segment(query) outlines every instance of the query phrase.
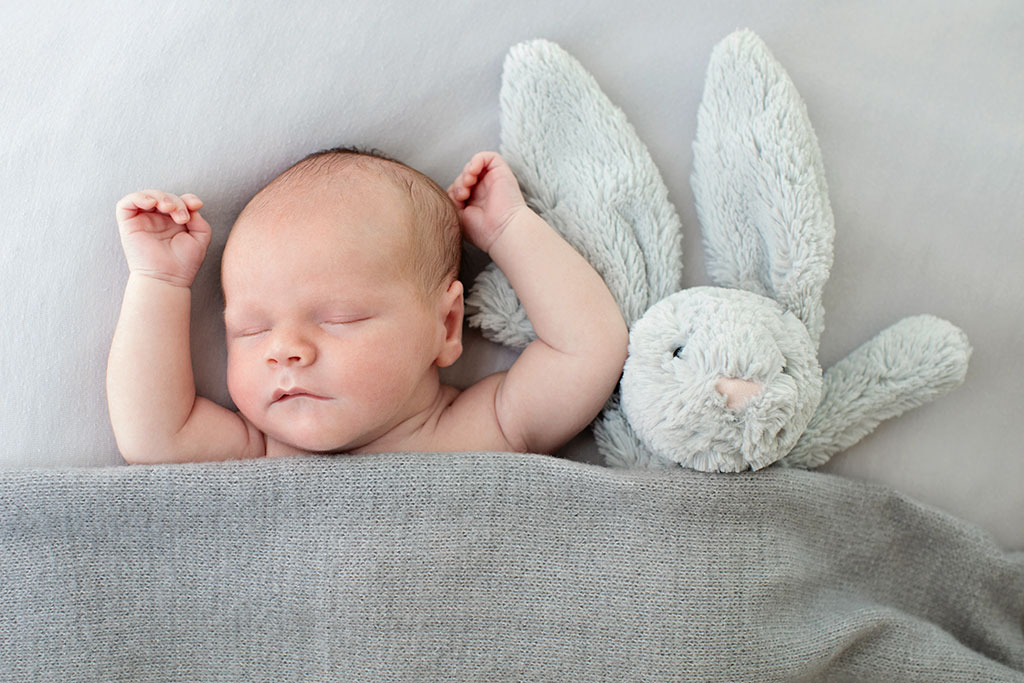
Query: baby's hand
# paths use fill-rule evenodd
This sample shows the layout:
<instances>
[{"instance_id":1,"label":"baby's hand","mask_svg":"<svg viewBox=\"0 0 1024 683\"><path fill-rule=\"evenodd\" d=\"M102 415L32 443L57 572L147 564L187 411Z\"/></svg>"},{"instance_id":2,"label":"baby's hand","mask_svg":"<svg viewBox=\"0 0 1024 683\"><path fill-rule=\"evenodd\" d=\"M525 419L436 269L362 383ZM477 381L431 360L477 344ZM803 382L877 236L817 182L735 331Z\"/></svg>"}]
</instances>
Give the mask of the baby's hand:
<instances>
[{"instance_id":1,"label":"baby's hand","mask_svg":"<svg viewBox=\"0 0 1024 683\"><path fill-rule=\"evenodd\" d=\"M487 252L500 234L517 215L530 210L526 205L515 177L505 160L495 152L480 152L471 159L449 189L448 194L456 204L466 238L477 247Z\"/></svg>"},{"instance_id":2,"label":"baby's hand","mask_svg":"<svg viewBox=\"0 0 1024 683\"><path fill-rule=\"evenodd\" d=\"M156 190L146 190L127 195L116 204L116 214L122 245L131 272L150 276L178 286L190 287L203 261L212 236L210 225L197 213L203 202L193 194L178 196Z\"/></svg>"}]
</instances>

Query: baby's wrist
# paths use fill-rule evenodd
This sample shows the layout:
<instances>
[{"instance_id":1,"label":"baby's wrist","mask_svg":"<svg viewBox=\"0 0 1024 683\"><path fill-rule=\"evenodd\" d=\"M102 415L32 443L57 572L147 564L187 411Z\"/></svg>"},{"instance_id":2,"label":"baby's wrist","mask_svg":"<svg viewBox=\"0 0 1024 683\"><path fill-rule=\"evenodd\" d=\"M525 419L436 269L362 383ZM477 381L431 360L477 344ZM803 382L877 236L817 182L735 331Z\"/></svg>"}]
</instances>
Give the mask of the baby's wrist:
<instances>
[{"instance_id":1,"label":"baby's wrist","mask_svg":"<svg viewBox=\"0 0 1024 683\"><path fill-rule=\"evenodd\" d=\"M170 276L166 274L149 271L139 270L130 270L129 275L129 282L135 281L149 285L166 286L172 287L178 289L190 290L192 283L192 279L181 277Z\"/></svg>"},{"instance_id":2,"label":"baby's wrist","mask_svg":"<svg viewBox=\"0 0 1024 683\"><path fill-rule=\"evenodd\" d=\"M517 232L524 226L528 226L533 220L542 220L534 211L524 204L511 213L494 231L488 251L496 244L501 237L510 232Z\"/></svg>"},{"instance_id":3,"label":"baby's wrist","mask_svg":"<svg viewBox=\"0 0 1024 683\"><path fill-rule=\"evenodd\" d=\"M519 249L528 244L534 244L536 239L546 232L553 232L552 228L533 210L524 205L521 209L507 219L496 233L487 251L493 260L500 260L505 249Z\"/></svg>"}]
</instances>

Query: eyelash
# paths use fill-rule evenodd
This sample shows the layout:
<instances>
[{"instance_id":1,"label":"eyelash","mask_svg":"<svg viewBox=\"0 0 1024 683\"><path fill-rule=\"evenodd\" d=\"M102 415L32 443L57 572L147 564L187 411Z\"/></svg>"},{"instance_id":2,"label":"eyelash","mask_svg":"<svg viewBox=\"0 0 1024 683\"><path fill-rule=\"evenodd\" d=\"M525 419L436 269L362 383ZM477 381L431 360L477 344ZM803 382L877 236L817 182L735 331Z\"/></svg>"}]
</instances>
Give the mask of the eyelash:
<instances>
[{"instance_id":1,"label":"eyelash","mask_svg":"<svg viewBox=\"0 0 1024 683\"><path fill-rule=\"evenodd\" d=\"M269 330L263 329L257 330L248 330L237 333L236 337L245 338L254 337L263 334Z\"/></svg>"},{"instance_id":2,"label":"eyelash","mask_svg":"<svg viewBox=\"0 0 1024 683\"><path fill-rule=\"evenodd\" d=\"M244 330L235 334L236 337L241 338L252 338L263 334L270 331L265 328L259 328L261 329ZM344 320L325 320L320 324L335 326L348 325L366 320L369 318L358 318L360 319Z\"/></svg>"},{"instance_id":3,"label":"eyelash","mask_svg":"<svg viewBox=\"0 0 1024 683\"><path fill-rule=\"evenodd\" d=\"M349 325L354 323L361 322L367 318L362 318L360 319L345 320L333 321L324 321L323 325L324 324L329 325Z\"/></svg>"}]
</instances>

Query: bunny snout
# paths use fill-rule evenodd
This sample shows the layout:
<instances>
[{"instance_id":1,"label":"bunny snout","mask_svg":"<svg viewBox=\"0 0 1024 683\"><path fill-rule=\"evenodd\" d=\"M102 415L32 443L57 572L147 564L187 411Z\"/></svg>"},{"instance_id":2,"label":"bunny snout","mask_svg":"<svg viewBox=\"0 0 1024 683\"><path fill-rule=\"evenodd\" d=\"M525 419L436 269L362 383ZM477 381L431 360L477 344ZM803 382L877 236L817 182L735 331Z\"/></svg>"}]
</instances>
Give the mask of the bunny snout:
<instances>
[{"instance_id":1,"label":"bunny snout","mask_svg":"<svg viewBox=\"0 0 1024 683\"><path fill-rule=\"evenodd\" d=\"M725 397L727 407L731 410L738 411L743 409L751 399L761 394L764 388L761 383L734 377L722 377L717 381L715 388L717 392Z\"/></svg>"}]
</instances>

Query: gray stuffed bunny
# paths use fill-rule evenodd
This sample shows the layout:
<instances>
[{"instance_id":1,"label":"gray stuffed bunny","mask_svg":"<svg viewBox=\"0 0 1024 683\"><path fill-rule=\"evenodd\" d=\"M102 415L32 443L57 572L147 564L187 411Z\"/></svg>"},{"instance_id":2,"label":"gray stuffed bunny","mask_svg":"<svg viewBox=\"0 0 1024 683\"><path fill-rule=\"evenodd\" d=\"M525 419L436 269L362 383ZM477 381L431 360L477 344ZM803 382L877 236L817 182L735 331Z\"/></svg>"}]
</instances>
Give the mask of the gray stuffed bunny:
<instances>
[{"instance_id":1,"label":"gray stuffed bunny","mask_svg":"<svg viewBox=\"0 0 1024 683\"><path fill-rule=\"evenodd\" d=\"M515 46L506 60L502 88L502 153L516 173L529 204L586 257L605 278L630 328L630 348L620 387L594 425L595 437L608 465L686 468L726 472L763 468L775 462L796 467L817 467L870 432L878 423L946 393L964 380L970 348L965 335L952 324L929 315L907 318L886 329L823 374L816 357L823 326L822 292L831 268L834 227L819 148L804 105L787 74L755 34L741 30L727 37L713 50L698 118L692 183L712 287L681 288L681 225L661 176L632 127L577 61L552 42L536 41ZM492 264L480 274L467 300L471 323L494 341L521 348L535 337L509 283Z\"/></svg>"}]
</instances>

